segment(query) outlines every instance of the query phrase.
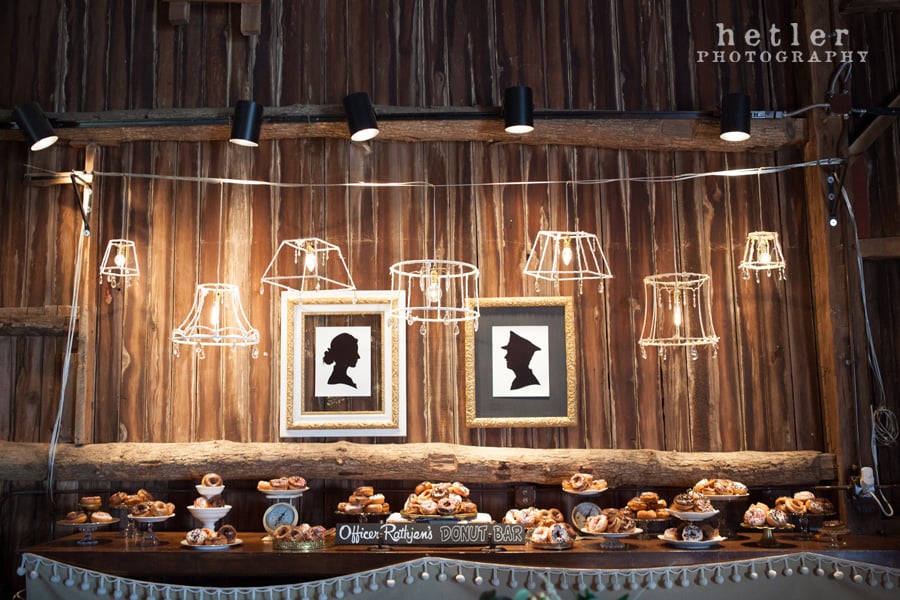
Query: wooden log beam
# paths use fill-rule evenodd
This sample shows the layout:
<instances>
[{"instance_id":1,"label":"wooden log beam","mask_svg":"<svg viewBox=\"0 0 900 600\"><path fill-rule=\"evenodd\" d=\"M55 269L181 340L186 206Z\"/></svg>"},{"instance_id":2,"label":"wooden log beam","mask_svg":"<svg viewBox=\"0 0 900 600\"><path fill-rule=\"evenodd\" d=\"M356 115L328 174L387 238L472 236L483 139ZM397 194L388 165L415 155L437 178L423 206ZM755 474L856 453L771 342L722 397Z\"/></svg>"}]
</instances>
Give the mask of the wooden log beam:
<instances>
[{"instance_id":1,"label":"wooden log beam","mask_svg":"<svg viewBox=\"0 0 900 600\"><path fill-rule=\"evenodd\" d=\"M804 118L754 119L751 138L744 142L725 142L719 138L718 119L697 113L676 114L624 113L593 111L535 111L535 131L524 136L505 133L499 109L376 107L381 132L375 141L432 142L474 142L577 146L630 150L731 152L774 152L786 146L801 146L807 139L807 123ZM223 141L229 138L232 108L220 109L170 109L48 114L61 141L76 145L94 144L109 145L140 141ZM343 111L340 107L295 105L286 107L266 107L260 140L349 137ZM20 130L0 128L0 140L23 140ZM11 121L11 111L0 111L0 120Z\"/></svg>"},{"instance_id":2,"label":"wooden log beam","mask_svg":"<svg viewBox=\"0 0 900 600\"><path fill-rule=\"evenodd\" d=\"M438 443L398 444L357 444L343 441L328 443L248 443L212 441L196 443L114 443L58 446L54 470L56 480L170 481L199 479L204 472L215 471L227 479L255 480L283 473L298 473L309 479L418 480L458 480L467 483L512 483L557 484L577 471L605 478L612 487L627 485L686 486L708 476L733 478L752 486L797 486L835 480L837 475L834 456L814 451L687 453L647 450L594 450L479 447ZM0 442L0 480L35 481L47 479L47 444Z\"/></svg>"},{"instance_id":3,"label":"wooden log beam","mask_svg":"<svg viewBox=\"0 0 900 600\"><path fill-rule=\"evenodd\" d=\"M67 332L71 306L46 306L42 307L0 307L0 336L65 336Z\"/></svg>"}]
</instances>

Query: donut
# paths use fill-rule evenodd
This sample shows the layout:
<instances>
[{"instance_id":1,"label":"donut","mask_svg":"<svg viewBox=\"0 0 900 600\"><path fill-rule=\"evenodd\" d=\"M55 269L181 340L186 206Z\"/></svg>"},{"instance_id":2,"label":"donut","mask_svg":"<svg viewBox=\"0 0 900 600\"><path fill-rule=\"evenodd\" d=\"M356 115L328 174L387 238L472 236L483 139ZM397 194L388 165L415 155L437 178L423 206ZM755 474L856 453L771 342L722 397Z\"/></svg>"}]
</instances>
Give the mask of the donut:
<instances>
[{"instance_id":1,"label":"donut","mask_svg":"<svg viewBox=\"0 0 900 600\"><path fill-rule=\"evenodd\" d=\"M153 496L150 492L145 489L141 488L136 493L137 497L143 502L150 502L154 500Z\"/></svg>"},{"instance_id":2,"label":"donut","mask_svg":"<svg viewBox=\"0 0 900 600\"><path fill-rule=\"evenodd\" d=\"M536 519L536 514L533 510L519 510L516 516L517 523L526 527L530 527L535 525Z\"/></svg>"},{"instance_id":3,"label":"donut","mask_svg":"<svg viewBox=\"0 0 900 600\"><path fill-rule=\"evenodd\" d=\"M71 523L85 523L87 520L87 516L85 512L79 511L72 511L67 514L65 520Z\"/></svg>"},{"instance_id":4,"label":"donut","mask_svg":"<svg viewBox=\"0 0 900 600\"><path fill-rule=\"evenodd\" d=\"M681 539L685 541L702 541L704 536L703 531L698 525L692 524L688 524L682 529L681 534Z\"/></svg>"},{"instance_id":5,"label":"donut","mask_svg":"<svg viewBox=\"0 0 900 600\"><path fill-rule=\"evenodd\" d=\"M565 518L561 510L556 508L549 509L550 516L556 523L563 522Z\"/></svg>"},{"instance_id":6,"label":"donut","mask_svg":"<svg viewBox=\"0 0 900 600\"><path fill-rule=\"evenodd\" d=\"M103 502L99 496L85 496L80 499L79 504L81 506L84 508L89 509L99 508Z\"/></svg>"},{"instance_id":7,"label":"donut","mask_svg":"<svg viewBox=\"0 0 900 600\"><path fill-rule=\"evenodd\" d=\"M601 513L602 514L591 515L586 518L584 526L585 530L591 533L602 533L606 531L608 526L608 517Z\"/></svg>"},{"instance_id":8,"label":"donut","mask_svg":"<svg viewBox=\"0 0 900 600\"><path fill-rule=\"evenodd\" d=\"M418 495L419 495L426 491L431 489L432 485L429 481L424 481L417 485L414 491Z\"/></svg>"},{"instance_id":9,"label":"donut","mask_svg":"<svg viewBox=\"0 0 900 600\"><path fill-rule=\"evenodd\" d=\"M280 477L276 478L270 480L269 482L272 487L272 489L277 490L283 490L288 489L288 477Z\"/></svg>"},{"instance_id":10,"label":"donut","mask_svg":"<svg viewBox=\"0 0 900 600\"><path fill-rule=\"evenodd\" d=\"M468 500L464 500L460 502L459 513L477 513L478 511L476 503Z\"/></svg>"},{"instance_id":11,"label":"donut","mask_svg":"<svg viewBox=\"0 0 900 600\"><path fill-rule=\"evenodd\" d=\"M379 514L383 512L388 512L384 508L385 504L381 503L370 503L364 507L364 513L371 514Z\"/></svg>"},{"instance_id":12,"label":"donut","mask_svg":"<svg viewBox=\"0 0 900 600\"><path fill-rule=\"evenodd\" d=\"M634 511L640 511L648 509L648 503L644 502L638 497L634 497L625 504L630 509Z\"/></svg>"},{"instance_id":13,"label":"donut","mask_svg":"<svg viewBox=\"0 0 900 600\"><path fill-rule=\"evenodd\" d=\"M551 532L549 527L543 526L539 526L541 527L536 527L532 533L531 541L535 543L550 543L550 536Z\"/></svg>"},{"instance_id":14,"label":"donut","mask_svg":"<svg viewBox=\"0 0 900 600\"><path fill-rule=\"evenodd\" d=\"M287 525L281 525L273 531L272 536L276 539L280 540L284 540L289 539L290 534L291 530L291 526Z\"/></svg>"},{"instance_id":15,"label":"donut","mask_svg":"<svg viewBox=\"0 0 900 600\"><path fill-rule=\"evenodd\" d=\"M193 502L193 507L198 508L204 509L209 507L209 502L207 498L202 496L196 498Z\"/></svg>"},{"instance_id":16,"label":"donut","mask_svg":"<svg viewBox=\"0 0 900 600\"><path fill-rule=\"evenodd\" d=\"M676 495L672 502L672 508L677 511L682 512L688 512L693 510L694 506L694 499L692 495L686 492Z\"/></svg>"},{"instance_id":17,"label":"donut","mask_svg":"<svg viewBox=\"0 0 900 600\"><path fill-rule=\"evenodd\" d=\"M201 481L201 485L207 487L217 487L223 485L223 480L221 476L215 473L207 473L202 477Z\"/></svg>"},{"instance_id":18,"label":"donut","mask_svg":"<svg viewBox=\"0 0 900 600\"><path fill-rule=\"evenodd\" d=\"M788 522L787 514L776 508L772 508L766 512L766 523L771 526L777 528L783 528Z\"/></svg>"},{"instance_id":19,"label":"donut","mask_svg":"<svg viewBox=\"0 0 900 600\"><path fill-rule=\"evenodd\" d=\"M559 523L550 526L550 539L553 544L563 544L569 542L571 539L569 532L565 526Z\"/></svg>"},{"instance_id":20,"label":"donut","mask_svg":"<svg viewBox=\"0 0 900 600\"><path fill-rule=\"evenodd\" d=\"M468 497L471 491L463 484L459 482L454 482L450 484L450 491L463 497Z\"/></svg>"},{"instance_id":21,"label":"donut","mask_svg":"<svg viewBox=\"0 0 900 600\"><path fill-rule=\"evenodd\" d=\"M431 491L433 499L437 500L446 496L450 493L450 483L437 483L439 484L434 484Z\"/></svg>"},{"instance_id":22,"label":"donut","mask_svg":"<svg viewBox=\"0 0 900 600\"><path fill-rule=\"evenodd\" d=\"M157 516L165 516L170 514L167 507L166 503L162 501L156 500L151 503L151 513Z\"/></svg>"},{"instance_id":23,"label":"donut","mask_svg":"<svg viewBox=\"0 0 900 600\"><path fill-rule=\"evenodd\" d=\"M428 499L420 503L420 509L422 514L427 515L432 515L437 514L438 508L438 503L431 499Z\"/></svg>"},{"instance_id":24,"label":"donut","mask_svg":"<svg viewBox=\"0 0 900 600\"><path fill-rule=\"evenodd\" d=\"M709 487L710 483L709 480L704 478L695 483L692 489L696 492L701 493L705 488Z\"/></svg>"},{"instance_id":25,"label":"donut","mask_svg":"<svg viewBox=\"0 0 900 600\"><path fill-rule=\"evenodd\" d=\"M659 500L659 495L655 492L641 492L639 495L639 500L645 503L649 506L655 506Z\"/></svg>"},{"instance_id":26,"label":"donut","mask_svg":"<svg viewBox=\"0 0 900 600\"><path fill-rule=\"evenodd\" d=\"M608 486L608 482L604 479L596 479L592 481L589 487L594 490L605 490Z\"/></svg>"},{"instance_id":27,"label":"donut","mask_svg":"<svg viewBox=\"0 0 900 600\"><path fill-rule=\"evenodd\" d=\"M131 512L131 516L142 517L151 516L152 505L148 502L141 502L132 507Z\"/></svg>"},{"instance_id":28,"label":"donut","mask_svg":"<svg viewBox=\"0 0 900 600\"><path fill-rule=\"evenodd\" d=\"M453 501L450 497L444 497L437 501L437 513L445 515L450 515L455 513L458 506L458 502Z\"/></svg>"},{"instance_id":29,"label":"donut","mask_svg":"<svg viewBox=\"0 0 900 600\"><path fill-rule=\"evenodd\" d=\"M346 514L362 514L364 511L364 506L356 504L348 503L345 508Z\"/></svg>"},{"instance_id":30,"label":"donut","mask_svg":"<svg viewBox=\"0 0 900 600\"><path fill-rule=\"evenodd\" d=\"M829 499L817 497L808 501L806 504L807 511L811 514L820 515L833 512L834 508Z\"/></svg>"},{"instance_id":31,"label":"donut","mask_svg":"<svg viewBox=\"0 0 900 600\"><path fill-rule=\"evenodd\" d=\"M205 545L221 546L227 544L227 540L222 536L218 535L217 533L213 532L213 534L208 536L206 542L205 540Z\"/></svg>"},{"instance_id":32,"label":"donut","mask_svg":"<svg viewBox=\"0 0 900 600\"><path fill-rule=\"evenodd\" d=\"M288 478L287 484L289 489L294 490L299 490L304 489L308 486L304 477L298 476L292 476Z\"/></svg>"},{"instance_id":33,"label":"donut","mask_svg":"<svg viewBox=\"0 0 900 600\"><path fill-rule=\"evenodd\" d=\"M759 503L754 503L745 511L744 518L744 522L753 527L760 527L766 525L766 516L769 509L765 504Z\"/></svg>"},{"instance_id":34,"label":"donut","mask_svg":"<svg viewBox=\"0 0 900 600\"><path fill-rule=\"evenodd\" d=\"M224 497L221 495L215 495L207 498L207 506L210 508L218 508L223 507L226 505Z\"/></svg>"},{"instance_id":35,"label":"donut","mask_svg":"<svg viewBox=\"0 0 900 600\"><path fill-rule=\"evenodd\" d=\"M365 496L367 497L375 495L374 488L371 486L361 486L354 489L353 495L360 496Z\"/></svg>"},{"instance_id":36,"label":"donut","mask_svg":"<svg viewBox=\"0 0 900 600\"><path fill-rule=\"evenodd\" d=\"M107 512L101 511L93 511L90 516L90 522L99 523L108 523L113 521L113 517Z\"/></svg>"},{"instance_id":37,"label":"donut","mask_svg":"<svg viewBox=\"0 0 900 600\"><path fill-rule=\"evenodd\" d=\"M370 494L369 499L370 503L375 504L383 504L386 500L384 494Z\"/></svg>"},{"instance_id":38,"label":"donut","mask_svg":"<svg viewBox=\"0 0 900 600\"><path fill-rule=\"evenodd\" d=\"M371 502L371 496L363 496L351 495L347 500L352 504L356 504L361 506L365 506Z\"/></svg>"},{"instance_id":39,"label":"donut","mask_svg":"<svg viewBox=\"0 0 900 600\"><path fill-rule=\"evenodd\" d=\"M269 481L265 480L260 480L257 484L257 490L262 491L272 491L273 489L272 485Z\"/></svg>"},{"instance_id":40,"label":"donut","mask_svg":"<svg viewBox=\"0 0 900 600\"><path fill-rule=\"evenodd\" d=\"M193 545L202 545L206 541L207 537L206 533L203 529L197 528L191 530L187 532L185 539L188 544Z\"/></svg>"},{"instance_id":41,"label":"donut","mask_svg":"<svg viewBox=\"0 0 900 600\"><path fill-rule=\"evenodd\" d=\"M814 499L815 495L810 491L799 491L794 494L793 497L799 500L808 501Z\"/></svg>"},{"instance_id":42,"label":"donut","mask_svg":"<svg viewBox=\"0 0 900 600\"><path fill-rule=\"evenodd\" d=\"M582 473L577 473L571 476L570 481L572 488L577 491L581 491L591 484L592 478L590 475Z\"/></svg>"},{"instance_id":43,"label":"donut","mask_svg":"<svg viewBox=\"0 0 900 600\"><path fill-rule=\"evenodd\" d=\"M707 512L713 512L715 509L712 504L710 500L706 498L697 498L694 502L694 508L696 512L706 513Z\"/></svg>"},{"instance_id":44,"label":"donut","mask_svg":"<svg viewBox=\"0 0 900 600\"><path fill-rule=\"evenodd\" d=\"M114 508L122 506L125 502L128 497L128 494L122 491L120 491L111 495L108 501L109 506Z\"/></svg>"},{"instance_id":45,"label":"donut","mask_svg":"<svg viewBox=\"0 0 900 600\"><path fill-rule=\"evenodd\" d=\"M654 510L640 510L636 512L636 518L642 520L649 520L657 518L657 512Z\"/></svg>"},{"instance_id":46,"label":"donut","mask_svg":"<svg viewBox=\"0 0 900 600\"><path fill-rule=\"evenodd\" d=\"M805 514L807 509L805 501L791 497L785 499L784 506L788 512L799 515Z\"/></svg>"},{"instance_id":47,"label":"donut","mask_svg":"<svg viewBox=\"0 0 900 600\"><path fill-rule=\"evenodd\" d=\"M749 491L746 485L742 483L737 481L732 481L732 490L733 494L738 495L746 495Z\"/></svg>"},{"instance_id":48,"label":"donut","mask_svg":"<svg viewBox=\"0 0 900 600\"><path fill-rule=\"evenodd\" d=\"M713 489L717 495L732 495L732 482L729 480L716 479L718 480L714 480Z\"/></svg>"},{"instance_id":49,"label":"donut","mask_svg":"<svg viewBox=\"0 0 900 600\"><path fill-rule=\"evenodd\" d=\"M426 500L429 500L433 498L433 491L430 487L417 494L417 498L420 503Z\"/></svg>"}]
</instances>

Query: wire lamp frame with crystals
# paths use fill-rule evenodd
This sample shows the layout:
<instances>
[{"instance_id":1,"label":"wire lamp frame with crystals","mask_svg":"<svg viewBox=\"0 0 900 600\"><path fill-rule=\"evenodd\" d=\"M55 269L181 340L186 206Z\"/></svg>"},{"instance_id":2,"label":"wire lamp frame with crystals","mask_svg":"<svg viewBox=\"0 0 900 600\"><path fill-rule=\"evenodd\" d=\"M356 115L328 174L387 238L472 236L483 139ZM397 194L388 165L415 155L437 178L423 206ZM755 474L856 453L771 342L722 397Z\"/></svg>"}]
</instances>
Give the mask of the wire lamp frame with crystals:
<instances>
[{"instance_id":1,"label":"wire lamp frame with crystals","mask_svg":"<svg viewBox=\"0 0 900 600\"><path fill-rule=\"evenodd\" d=\"M644 288L645 300L644 317L639 345L642 358L647 359L647 347L656 347L664 361L668 358L669 348L688 347L692 360L698 360L697 347L711 347L713 358L717 355L719 337L715 333L711 316L711 280L707 274L679 271L678 251L679 243L674 190L672 196L673 244L673 260L676 271L671 273L654 274L644 278Z\"/></svg>"},{"instance_id":2,"label":"wire lamp frame with crystals","mask_svg":"<svg viewBox=\"0 0 900 600\"><path fill-rule=\"evenodd\" d=\"M743 275L743 279L747 280L751 279L751 272L755 277L756 283L760 283L760 272L764 272L770 278L774 272L779 280L784 280L786 264L777 232L760 230L749 232L746 238L742 260L738 266ZM761 229L763 216L762 209L760 174L757 172L758 206Z\"/></svg>"},{"instance_id":3,"label":"wire lamp frame with crystals","mask_svg":"<svg viewBox=\"0 0 900 600\"><path fill-rule=\"evenodd\" d=\"M423 336L427 334L427 323L441 323L452 327L453 335L458 335L460 322L475 321L476 330L480 312L479 301L479 269L473 264L451 260L437 260L436 255L436 217L435 188L431 185L432 199L432 255L432 259L400 261L389 266L392 290L403 292L406 303L393 309L391 315L392 321L405 322L409 325L420 323L419 331Z\"/></svg>"},{"instance_id":4,"label":"wire lamp frame with crystals","mask_svg":"<svg viewBox=\"0 0 900 600\"><path fill-rule=\"evenodd\" d=\"M140 274L140 270L135 243L128 239L109 239L102 259L99 272L99 282L102 286L104 279L111 288L117 288L121 285L129 286L136 282ZM130 195L127 195L122 204L122 220L121 227L123 235L127 235L127 217L129 213ZM125 189L131 189L126 184Z\"/></svg>"},{"instance_id":5,"label":"wire lamp frame with crystals","mask_svg":"<svg viewBox=\"0 0 900 600\"><path fill-rule=\"evenodd\" d=\"M583 285L585 281L598 280L598 293L604 292L604 281L613 277L598 238L595 234L578 230L577 201L573 182L566 182L566 223L568 227L568 190L572 187L575 212L575 231L562 231L542 230L536 235L522 274L535 278L535 292L541 292L541 281L550 281L558 294L560 281L577 281L579 294L583 294Z\"/></svg>"},{"instance_id":6,"label":"wire lamp frame with crystals","mask_svg":"<svg viewBox=\"0 0 900 600\"><path fill-rule=\"evenodd\" d=\"M251 356L256 359L259 355L257 346L260 340L259 331L251 326L242 306L239 289L236 285L216 282L197 284L192 306L187 316L181 324L173 330L172 338L174 355L180 356L180 346L193 346L195 354L201 359L205 358L205 348L209 346L232 347L252 347ZM220 184L219 227L219 237L217 259L217 279L221 279L221 258L224 184Z\"/></svg>"}]
</instances>

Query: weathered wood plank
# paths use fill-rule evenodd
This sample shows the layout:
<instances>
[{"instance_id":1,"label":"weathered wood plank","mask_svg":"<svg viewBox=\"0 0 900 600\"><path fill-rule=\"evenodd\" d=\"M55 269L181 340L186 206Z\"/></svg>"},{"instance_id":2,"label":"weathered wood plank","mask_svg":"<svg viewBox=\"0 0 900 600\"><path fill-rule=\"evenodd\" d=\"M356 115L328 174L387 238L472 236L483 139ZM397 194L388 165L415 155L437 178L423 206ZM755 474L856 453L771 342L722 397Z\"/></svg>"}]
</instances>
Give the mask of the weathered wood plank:
<instances>
[{"instance_id":1,"label":"weathered wood plank","mask_svg":"<svg viewBox=\"0 0 900 600\"><path fill-rule=\"evenodd\" d=\"M21 336L36 335L65 336L68 329L70 306L45 306L43 307L0 307L0 336Z\"/></svg>"},{"instance_id":2,"label":"weathered wood plank","mask_svg":"<svg viewBox=\"0 0 900 600\"><path fill-rule=\"evenodd\" d=\"M893 237L888 237L861 239L859 241L859 249L864 259L896 259L900 258L900 235Z\"/></svg>"}]
</instances>

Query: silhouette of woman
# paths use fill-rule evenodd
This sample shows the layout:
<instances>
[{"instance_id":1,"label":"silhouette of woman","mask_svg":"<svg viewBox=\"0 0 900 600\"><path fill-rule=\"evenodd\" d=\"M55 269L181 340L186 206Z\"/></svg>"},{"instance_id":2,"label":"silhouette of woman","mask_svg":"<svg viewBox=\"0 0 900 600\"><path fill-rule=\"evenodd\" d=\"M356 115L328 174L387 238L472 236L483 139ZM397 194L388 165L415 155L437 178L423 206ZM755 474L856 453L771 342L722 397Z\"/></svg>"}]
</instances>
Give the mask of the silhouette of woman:
<instances>
[{"instance_id":1,"label":"silhouette of woman","mask_svg":"<svg viewBox=\"0 0 900 600\"><path fill-rule=\"evenodd\" d=\"M357 388L356 384L347 373L348 368L356 366L359 359L358 340L353 336L347 333L341 333L332 339L329 347L323 355L323 362L327 365L335 364L327 384L342 384Z\"/></svg>"},{"instance_id":2,"label":"silhouette of woman","mask_svg":"<svg viewBox=\"0 0 900 600\"><path fill-rule=\"evenodd\" d=\"M507 363L507 367L514 372L514 379L510 387L511 391L532 385L539 385L540 383L532 371L529 365L533 355L540 348L528 340L519 335L514 332L510 331L510 335L509 340L506 345L500 348L507 350L505 358Z\"/></svg>"}]
</instances>

